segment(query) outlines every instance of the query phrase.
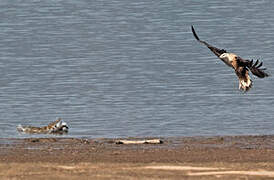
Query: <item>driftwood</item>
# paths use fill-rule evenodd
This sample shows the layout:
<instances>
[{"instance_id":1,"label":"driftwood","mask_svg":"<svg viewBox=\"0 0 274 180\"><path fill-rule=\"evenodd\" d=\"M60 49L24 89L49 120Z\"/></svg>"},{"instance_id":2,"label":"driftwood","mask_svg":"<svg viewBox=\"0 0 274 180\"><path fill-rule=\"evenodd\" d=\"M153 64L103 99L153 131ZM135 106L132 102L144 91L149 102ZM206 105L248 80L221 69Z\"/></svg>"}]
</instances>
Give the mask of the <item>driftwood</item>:
<instances>
[{"instance_id":1,"label":"driftwood","mask_svg":"<svg viewBox=\"0 0 274 180\"><path fill-rule=\"evenodd\" d=\"M162 144L163 142L162 140L158 139L153 139L149 140L118 140L114 143L119 144Z\"/></svg>"}]
</instances>

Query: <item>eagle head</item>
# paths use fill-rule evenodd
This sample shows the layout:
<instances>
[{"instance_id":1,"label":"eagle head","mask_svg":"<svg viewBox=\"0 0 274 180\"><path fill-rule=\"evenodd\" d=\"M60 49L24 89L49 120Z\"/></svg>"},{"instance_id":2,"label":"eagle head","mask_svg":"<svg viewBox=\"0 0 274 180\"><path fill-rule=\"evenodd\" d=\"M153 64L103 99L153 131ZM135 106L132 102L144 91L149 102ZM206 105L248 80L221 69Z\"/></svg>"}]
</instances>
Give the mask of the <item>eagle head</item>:
<instances>
[{"instance_id":1,"label":"eagle head","mask_svg":"<svg viewBox=\"0 0 274 180\"><path fill-rule=\"evenodd\" d=\"M223 60L229 60L230 54L231 53L224 53L220 55L219 58Z\"/></svg>"},{"instance_id":2,"label":"eagle head","mask_svg":"<svg viewBox=\"0 0 274 180\"><path fill-rule=\"evenodd\" d=\"M236 57L237 57L235 54L231 53L224 53L219 56L219 57L223 62L229 66L233 67L232 66L232 64L235 59L236 61Z\"/></svg>"}]
</instances>

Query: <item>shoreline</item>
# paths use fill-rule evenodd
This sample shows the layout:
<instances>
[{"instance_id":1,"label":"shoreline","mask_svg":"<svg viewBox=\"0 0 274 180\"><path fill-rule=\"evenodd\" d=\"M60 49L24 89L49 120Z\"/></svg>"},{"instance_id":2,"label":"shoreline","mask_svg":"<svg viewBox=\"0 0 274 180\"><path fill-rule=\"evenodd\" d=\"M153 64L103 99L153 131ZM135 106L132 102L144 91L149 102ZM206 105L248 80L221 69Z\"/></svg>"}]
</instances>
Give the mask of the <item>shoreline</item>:
<instances>
[{"instance_id":1,"label":"shoreline","mask_svg":"<svg viewBox=\"0 0 274 180\"><path fill-rule=\"evenodd\" d=\"M179 137L157 138L164 142L161 144L116 144L116 140L134 140L153 139L156 137L140 138L95 138L91 139L81 138L64 138L60 137L40 138L0 138L0 172L9 172L0 174L0 178L7 179L48 179L52 178L57 179L77 179L81 178L102 179L179 179L187 178L192 179L229 179L233 178L264 179L274 179L274 135L248 135L246 136Z\"/></svg>"}]
</instances>

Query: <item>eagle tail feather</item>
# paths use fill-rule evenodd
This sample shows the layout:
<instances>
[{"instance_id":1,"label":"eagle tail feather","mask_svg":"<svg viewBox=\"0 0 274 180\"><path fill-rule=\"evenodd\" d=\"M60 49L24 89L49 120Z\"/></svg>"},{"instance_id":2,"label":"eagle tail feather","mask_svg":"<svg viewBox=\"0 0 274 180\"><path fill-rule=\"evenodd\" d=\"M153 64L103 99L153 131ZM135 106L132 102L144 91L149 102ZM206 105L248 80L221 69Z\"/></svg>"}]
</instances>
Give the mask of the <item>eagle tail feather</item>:
<instances>
[{"instance_id":1,"label":"eagle tail feather","mask_svg":"<svg viewBox=\"0 0 274 180\"><path fill-rule=\"evenodd\" d=\"M249 75L247 74L246 76L239 78L239 89L244 91L245 92L249 90L250 90L250 89L252 86L252 81Z\"/></svg>"}]
</instances>

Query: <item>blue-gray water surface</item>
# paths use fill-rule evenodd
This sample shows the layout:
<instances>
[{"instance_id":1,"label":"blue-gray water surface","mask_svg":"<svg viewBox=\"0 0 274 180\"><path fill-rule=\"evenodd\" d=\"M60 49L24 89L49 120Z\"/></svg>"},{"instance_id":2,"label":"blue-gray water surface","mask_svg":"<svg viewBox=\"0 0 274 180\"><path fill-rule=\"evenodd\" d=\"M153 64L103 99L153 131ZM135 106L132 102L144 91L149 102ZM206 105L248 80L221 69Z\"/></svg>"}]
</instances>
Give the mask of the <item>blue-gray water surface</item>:
<instances>
[{"instance_id":1,"label":"blue-gray water surface","mask_svg":"<svg viewBox=\"0 0 274 180\"><path fill-rule=\"evenodd\" d=\"M247 59L260 58L271 75L274 69L273 51L274 47L274 1L269 0L261 1L214 0L210 1L172 0L168 1L158 0L137 0L97 0L93 1L53 0L44 1L30 0L1 0L0 6L0 137L30 137L17 133L16 128L17 124L39 126L43 126L59 117L69 124L70 129L67 137L81 137L180 136L274 134L274 85L272 76L265 79L253 77L254 87L247 93L238 91L238 81L233 69L228 67L204 46L195 41L189 26L194 25L200 38L220 48L224 48Z\"/></svg>"}]
</instances>

